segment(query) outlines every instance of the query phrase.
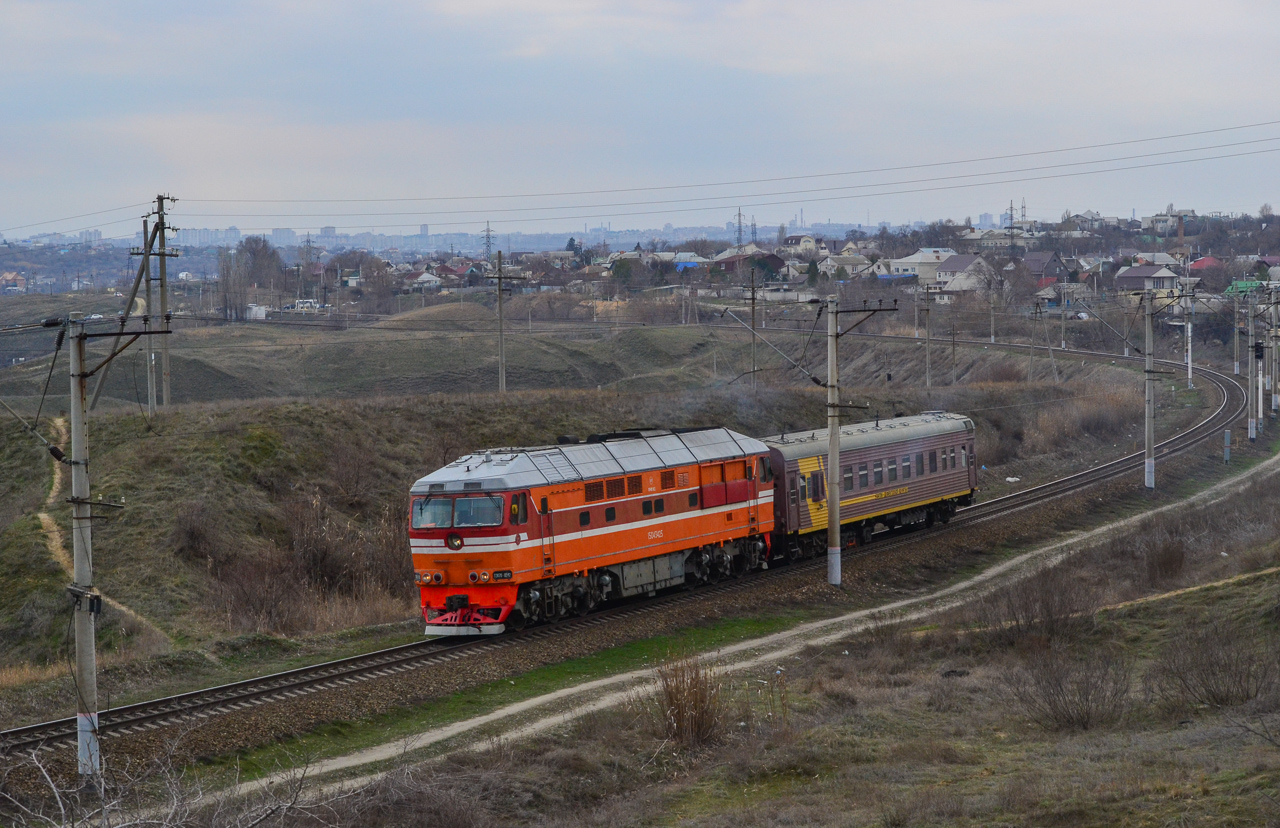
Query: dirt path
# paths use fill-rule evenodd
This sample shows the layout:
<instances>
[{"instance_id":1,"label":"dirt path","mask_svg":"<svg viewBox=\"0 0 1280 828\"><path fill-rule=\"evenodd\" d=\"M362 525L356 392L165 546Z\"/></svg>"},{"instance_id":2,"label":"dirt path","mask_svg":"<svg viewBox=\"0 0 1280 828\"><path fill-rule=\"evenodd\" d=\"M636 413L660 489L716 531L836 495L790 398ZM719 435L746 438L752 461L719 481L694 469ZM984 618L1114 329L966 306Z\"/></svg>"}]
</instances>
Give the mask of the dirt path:
<instances>
[{"instance_id":1,"label":"dirt path","mask_svg":"<svg viewBox=\"0 0 1280 828\"><path fill-rule=\"evenodd\" d=\"M66 484L66 470L63 463L52 460L53 471L50 490L44 502L43 510L36 514L46 538L46 545L50 555L60 566L68 578L73 579L74 570L73 560L62 529L49 512L56 504ZM173 642L169 635L152 622L117 600L104 594L103 602L130 620L150 637L158 636L172 648ZM54 433L52 441L61 446L69 453L66 420L60 417L50 420Z\"/></svg>"},{"instance_id":2,"label":"dirt path","mask_svg":"<svg viewBox=\"0 0 1280 828\"><path fill-rule=\"evenodd\" d=\"M997 588L1058 563L1081 550L1128 531L1150 517L1192 506L1210 506L1240 492L1247 486L1280 473L1280 454L1183 501L1169 504L1039 547L989 568L972 577L932 593L797 626L789 630L727 646L703 655L726 673L782 664L808 647L833 644L849 636L889 624L920 621L940 612L954 609ZM385 762L499 722L511 722L504 731L485 731L485 739L473 739L472 747L487 745L490 739L515 740L563 726L590 713L622 704L639 693L650 692L657 682L654 668L646 668L557 690L494 710L489 713L313 764L306 769L309 777L338 773L374 763ZM237 786L229 792L237 796L289 781L294 775L287 771ZM377 774L322 785L320 792L363 783L376 778ZM539 719L529 717L541 709L547 710Z\"/></svg>"}]
</instances>

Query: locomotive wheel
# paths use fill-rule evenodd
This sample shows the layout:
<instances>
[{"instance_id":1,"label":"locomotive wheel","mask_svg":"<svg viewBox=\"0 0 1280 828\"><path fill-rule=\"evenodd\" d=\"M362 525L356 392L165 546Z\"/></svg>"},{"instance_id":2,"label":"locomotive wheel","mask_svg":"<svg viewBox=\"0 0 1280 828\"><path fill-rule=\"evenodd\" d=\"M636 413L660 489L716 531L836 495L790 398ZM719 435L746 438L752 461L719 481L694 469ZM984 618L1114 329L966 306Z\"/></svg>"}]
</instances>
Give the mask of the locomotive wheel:
<instances>
[{"instance_id":1,"label":"locomotive wheel","mask_svg":"<svg viewBox=\"0 0 1280 828\"><path fill-rule=\"evenodd\" d=\"M513 609L507 619L506 626L513 631L519 631L523 629L527 626L528 620L522 612L518 609Z\"/></svg>"}]
</instances>

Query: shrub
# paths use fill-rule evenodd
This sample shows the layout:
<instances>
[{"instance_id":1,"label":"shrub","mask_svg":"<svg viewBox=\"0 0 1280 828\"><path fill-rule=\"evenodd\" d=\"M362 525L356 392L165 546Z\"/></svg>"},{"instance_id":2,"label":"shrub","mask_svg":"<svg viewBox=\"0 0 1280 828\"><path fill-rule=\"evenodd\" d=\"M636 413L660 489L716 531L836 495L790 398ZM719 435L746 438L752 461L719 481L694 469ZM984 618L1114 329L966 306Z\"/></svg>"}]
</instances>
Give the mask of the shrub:
<instances>
[{"instance_id":1,"label":"shrub","mask_svg":"<svg viewBox=\"0 0 1280 828\"><path fill-rule=\"evenodd\" d=\"M1127 701L1131 678L1131 662L1110 650L1095 651L1082 660L1071 659L1058 648L1029 659L1023 667L1005 675L1005 685L1012 700L1038 725L1048 730L1087 729L1115 721L1122 715Z\"/></svg>"},{"instance_id":2,"label":"shrub","mask_svg":"<svg viewBox=\"0 0 1280 828\"><path fill-rule=\"evenodd\" d=\"M1275 686L1277 675L1276 656L1267 648L1261 647L1239 628L1219 619L1196 629L1185 627L1167 643L1146 677L1148 685L1155 695L1164 701L1176 704L1194 703L1214 707L1223 707L1239 705L1265 694Z\"/></svg>"},{"instance_id":3,"label":"shrub","mask_svg":"<svg viewBox=\"0 0 1280 828\"><path fill-rule=\"evenodd\" d=\"M657 668L658 682L657 698L666 738L686 747L697 747L717 742L723 736L725 717L725 700L722 694L723 686L711 667L694 657L668 659Z\"/></svg>"},{"instance_id":4,"label":"shrub","mask_svg":"<svg viewBox=\"0 0 1280 828\"><path fill-rule=\"evenodd\" d=\"M1021 643L1032 637L1040 637L1046 641L1067 638L1091 626L1098 603L1096 592L1079 577L1075 577L1063 566L1054 566L985 596L975 605L976 622L992 640L1011 645Z\"/></svg>"}]
</instances>

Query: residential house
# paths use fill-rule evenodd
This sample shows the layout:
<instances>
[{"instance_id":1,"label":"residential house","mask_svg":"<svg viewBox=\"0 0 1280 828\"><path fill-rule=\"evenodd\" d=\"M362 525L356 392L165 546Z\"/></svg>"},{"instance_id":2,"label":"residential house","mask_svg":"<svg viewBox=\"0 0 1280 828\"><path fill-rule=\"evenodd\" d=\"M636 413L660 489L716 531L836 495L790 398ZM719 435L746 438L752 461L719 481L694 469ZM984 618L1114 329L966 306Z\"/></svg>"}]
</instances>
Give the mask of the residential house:
<instances>
[{"instance_id":1,"label":"residential house","mask_svg":"<svg viewBox=\"0 0 1280 828\"><path fill-rule=\"evenodd\" d=\"M915 253L906 257L892 260L889 266L891 275L895 277L917 276L919 284L927 286L933 284L936 280L937 267L946 259L957 254L955 250L948 248L921 248Z\"/></svg>"},{"instance_id":2,"label":"residential house","mask_svg":"<svg viewBox=\"0 0 1280 828\"><path fill-rule=\"evenodd\" d=\"M1167 253L1161 252L1139 252L1132 255L1132 260L1135 265L1154 265L1164 267L1174 267L1180 264L1178 260Z\"/></svg>"},{"instance_id":3,"label":"residential house","mask_svg":"<svg viewBox=\"0 0 1280 828\"><path fill-rule=\"evenodd\" d=\"M958 254L949 257L936 268L936 284L944 291L950 293L981 291L991 291L996 287L999 280L997 271L981 256L974 254Z\"/></svg>"},{"instance_id":4,"label":"residential house","mask_svg":"<svg viewBox=\"0 0 1280 828\"><path fill-rule=\"evenodd\" d=\"M1140 265L1122 268L1116 273L1116 286L1118 290L1127 291L1154 290L1169 290L1178 288L1179 275L1166 267L1155 265Z\"/></svg>"},{"instance_id":5,"label":"residential house","mask_svg":"<svg viewBox=\"0 0 1280 828\"><path fill-rule=\"evenodd\" d=\"M784 238L783 243L775 252L784 258L797 256L806 257L816 255L817 251L817 244L813 236L805 235L792 235Z\"/></svg>"},{"instance_id":6,"label":"residential house","mask_svg":"<svg viewBox=\"0 0 1280 828\"><path fill-rule=\"evenodd\" d=\"M865 271L873 265L867 257L859 255L831 255L819 262L819 271L827 276L834 278L840 267L843 267L850 278L866 275Z\"/></svg>"},{"instance_id":7,"label":"residential house","mask_svg":"<svg viewBox=\"0 0 1280 828\"><path fill-rule=\"evenodd\" d=\"M1042 288L1055 283L1069 281L1070 272L1068 268L1056 252L1031 252L1026 254L1023 260L1024 264L1032 278L1036 280L1037 287Z\"/></svg>"},{"instance_id":8,"label":"residential house","mask_svg":"<svg viewBox=\"0 0 1280 828\"><path fill-rule=\"evenodd\" d=\"M27 288L27 279L22 275L16 272L5 272L0 277L0 293L13 294L26 292Z\"/></svg>"}]
</instances>

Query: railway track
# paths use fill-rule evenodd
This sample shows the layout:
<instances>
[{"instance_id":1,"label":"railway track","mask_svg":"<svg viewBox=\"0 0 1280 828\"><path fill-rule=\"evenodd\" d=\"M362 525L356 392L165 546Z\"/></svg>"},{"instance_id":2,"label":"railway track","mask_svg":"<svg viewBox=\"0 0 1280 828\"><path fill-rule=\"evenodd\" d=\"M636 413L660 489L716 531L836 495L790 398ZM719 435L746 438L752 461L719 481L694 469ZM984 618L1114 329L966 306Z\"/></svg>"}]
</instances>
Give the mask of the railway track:
<instances>
[{"instance_id":1,"label":"railway track","mask_svg":"<svg viewBox=\"0 0 1280 828\"><path fill-rule=\"evenodd\" d=\"M663 612L719 594L746 589L776 568L689 592L679 592L611 608L589 615L491 638L444 642L423 640L374 652L101 711L98 724L103 738L120 737L203 718L207 718L408 671L446 664L465 658L657 611ZM910 532L879 533L880 539L870 550L879 552L963 526L990 520L1124 474L1142 467L1143 453L1134 453L1084 471L960 510L948 526ZM1247 403L1244 391L1232 376L1207 367L1195 367L1196 376L1217 392L1218 404L1208 416L1190 428L1157 444L1157 459L1173 457L1220 433L1243 414ZM72 717L0 731L0 755L48 748L76 740L76 719ZM1101 352L1071 351L1071 356L1120 361L1142 361ZM780 571L803 571L825 567L825 560L815 559L791 564ZM994 347L1025 350L1028 346L1007 345ZM1181 367L1181 363L1159 361L1161 365ZM845 555L863 554L862 549L850 549ZM970 341L964 344L992 345Z\"/></svg>"}]
</instances>

